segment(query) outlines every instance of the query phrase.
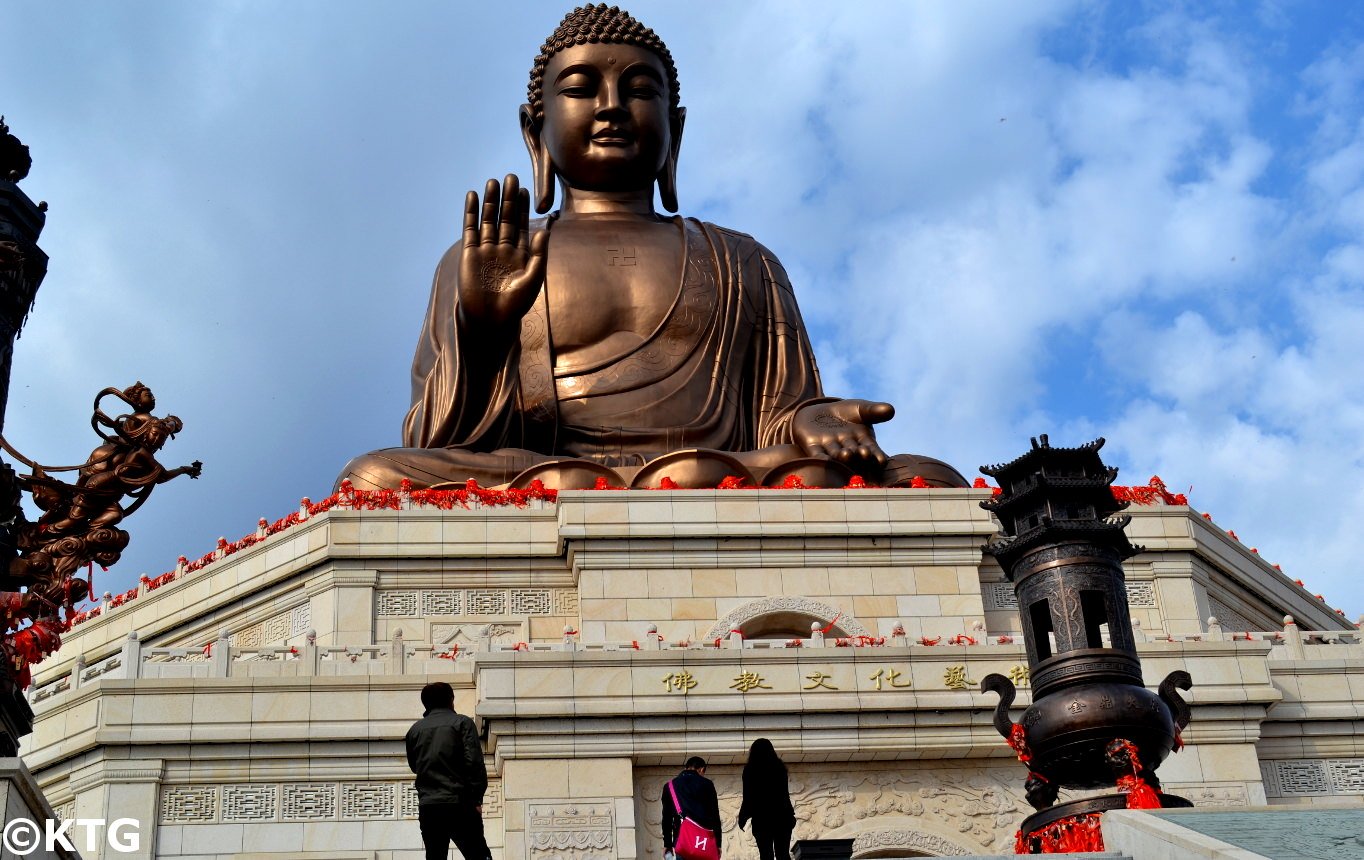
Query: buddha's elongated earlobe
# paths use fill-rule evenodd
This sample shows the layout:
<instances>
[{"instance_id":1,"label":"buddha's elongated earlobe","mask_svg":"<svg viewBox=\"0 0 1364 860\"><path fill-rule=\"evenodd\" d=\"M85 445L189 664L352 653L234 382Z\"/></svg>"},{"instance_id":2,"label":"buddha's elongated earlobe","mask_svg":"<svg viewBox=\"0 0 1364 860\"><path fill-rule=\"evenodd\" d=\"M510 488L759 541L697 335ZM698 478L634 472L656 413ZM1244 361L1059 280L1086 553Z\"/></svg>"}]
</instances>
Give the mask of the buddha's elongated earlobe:
<instances>
[{"instance_id":1,"label":"buddha's elongated earlobe","mask_svg":"<svg viewBox=\"0 0 1364 860\"><path fill-rule=\"evenodd\" d=\"M686 112L685 108L679 107L676 111L672 124L670 149L662 170L658 178L658 184L660 200L665 210L675 213L678 209L676 172Z\"/></svg>"},{"instance_id":2,"label":"buddha's elongated earlobe","mask_svg":"<svg viewBox=\"0 0 1364 860\"><path fill-rule=\"evenodd\" d=\"M520 109L520 118L523 136L532 164L533 196L537 213L546 214L555 202L555 173L552 159L542 139L541 132L541 124L535 120L530 105L522 105Z\"/></svg>"}]
</instances>

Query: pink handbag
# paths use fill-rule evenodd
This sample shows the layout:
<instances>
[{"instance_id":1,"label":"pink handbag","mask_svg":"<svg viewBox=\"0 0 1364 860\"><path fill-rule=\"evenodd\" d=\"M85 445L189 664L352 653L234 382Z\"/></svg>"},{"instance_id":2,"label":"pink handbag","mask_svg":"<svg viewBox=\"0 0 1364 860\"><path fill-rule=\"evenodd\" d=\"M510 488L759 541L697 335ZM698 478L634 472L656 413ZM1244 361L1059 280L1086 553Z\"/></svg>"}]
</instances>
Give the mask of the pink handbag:
<instances>
[{"instance_id":1,"label":"pink handbag","mask_svg":"<svg viewBox=\"0 0 1364 860\"><path fill-rule=\"evenodd\" d=\"M676 809L682 819L675 849L676 857L680 860L719 860L720 856L719 848L713 832L703 827L683 813L681 805L672 782L669 780L668 786Z\"/></svg>"}]
</instances>

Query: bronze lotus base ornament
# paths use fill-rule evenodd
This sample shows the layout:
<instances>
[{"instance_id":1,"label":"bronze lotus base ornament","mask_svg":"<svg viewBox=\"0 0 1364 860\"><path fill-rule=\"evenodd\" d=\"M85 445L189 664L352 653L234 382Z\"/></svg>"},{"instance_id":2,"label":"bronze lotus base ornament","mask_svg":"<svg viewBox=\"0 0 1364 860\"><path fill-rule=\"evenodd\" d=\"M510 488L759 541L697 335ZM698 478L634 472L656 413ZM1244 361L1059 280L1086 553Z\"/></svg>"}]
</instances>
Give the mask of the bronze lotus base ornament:
<instances>
[{"instance_id":1,"label":"bronze lotus base ornament","mask_svg":"<svg viewBox=\"0 0 1364 860\"><path fill-rule=\"evenodd\" d=\"M854 472L839 462L821 458L795 458L768 469L750 467L737 458L724 452L701 449L685 449L660 456L638 467L621 466L610 468L591 461L572 459L552 460L527 469L509 482L510 488L525 489L538 479L545 486L561 489L590 489L598 486L600 480L606 480L606 486L636 489L711 489L723 486L749 486L821 488L845 488L854 477Z\"/></svg>"}]
</instances>

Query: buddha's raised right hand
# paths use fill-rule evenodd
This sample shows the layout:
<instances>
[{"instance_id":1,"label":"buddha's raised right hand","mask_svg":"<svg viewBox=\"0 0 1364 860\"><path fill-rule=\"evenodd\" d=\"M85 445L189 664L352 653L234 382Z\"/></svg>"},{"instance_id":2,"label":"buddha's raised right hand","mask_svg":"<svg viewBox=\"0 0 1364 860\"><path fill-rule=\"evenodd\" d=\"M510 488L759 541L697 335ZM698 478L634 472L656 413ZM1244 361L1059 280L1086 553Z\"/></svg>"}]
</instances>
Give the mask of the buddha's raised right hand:
<instances>
[{"instance_id":1,"label":"buddha's raised right hand","mask_svg":"<svg viewBox=\"0 0 1364 860\"><path fill-rule=\"evenodd\" d=\"M544 282L548 232L540 231L532 237L529 225L530 202L528 190L520 188L518 177L508 174L501 188L495 179L488 180L485 190L480 224L478 195L472 191L466 194L459 276L459 312L461 324L468 330L484 334L513 330L534 302Z\"/></svg>"}]
</instances>

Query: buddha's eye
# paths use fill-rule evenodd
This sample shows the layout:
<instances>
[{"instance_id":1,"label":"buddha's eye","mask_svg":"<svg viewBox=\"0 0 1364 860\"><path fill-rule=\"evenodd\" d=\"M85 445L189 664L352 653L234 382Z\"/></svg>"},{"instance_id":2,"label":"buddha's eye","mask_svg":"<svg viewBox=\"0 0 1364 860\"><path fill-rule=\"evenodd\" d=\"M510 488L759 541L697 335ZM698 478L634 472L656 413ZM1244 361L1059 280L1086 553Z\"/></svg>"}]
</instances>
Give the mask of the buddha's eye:
<instances>
[{"instance_id":1,"label":"buddha's eye","mask_svg":"<svg viewBox=\"0 0 1364 860\"><path fill-rule=\"evenodd\" d=\"M572 98L588 98L594 94L595 88L592 81L583 75L572 75L561 82L556 90L556 94Z\"/></svg>"}]
</instances>

